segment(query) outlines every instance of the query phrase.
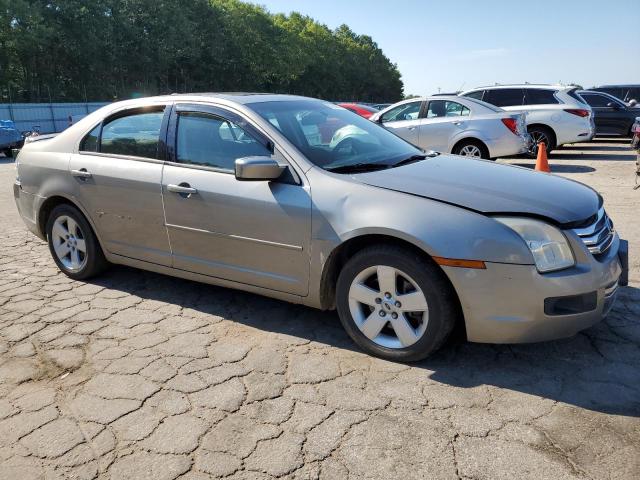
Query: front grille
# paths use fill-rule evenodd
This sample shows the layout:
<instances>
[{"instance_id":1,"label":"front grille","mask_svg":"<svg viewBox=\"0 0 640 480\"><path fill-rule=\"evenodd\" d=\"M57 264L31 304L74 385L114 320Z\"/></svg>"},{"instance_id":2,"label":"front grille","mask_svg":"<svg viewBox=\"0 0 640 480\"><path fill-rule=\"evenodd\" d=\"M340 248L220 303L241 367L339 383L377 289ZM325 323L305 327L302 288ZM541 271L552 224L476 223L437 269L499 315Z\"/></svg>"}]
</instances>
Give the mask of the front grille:
<instances>
[{"instance_id":1,"label":"front grille","mask_svg":"<svg viewBox=\"0 0 640 480\"><path fill-rule=\"evenodd\" d=\"M598 255L604 253L611 245L613 241L615 231L612 222L602 206L598 212L595 222L588 226L583 228L577 228L573 230L581 239L593 255Z\"/></svg>"}]
</instances>

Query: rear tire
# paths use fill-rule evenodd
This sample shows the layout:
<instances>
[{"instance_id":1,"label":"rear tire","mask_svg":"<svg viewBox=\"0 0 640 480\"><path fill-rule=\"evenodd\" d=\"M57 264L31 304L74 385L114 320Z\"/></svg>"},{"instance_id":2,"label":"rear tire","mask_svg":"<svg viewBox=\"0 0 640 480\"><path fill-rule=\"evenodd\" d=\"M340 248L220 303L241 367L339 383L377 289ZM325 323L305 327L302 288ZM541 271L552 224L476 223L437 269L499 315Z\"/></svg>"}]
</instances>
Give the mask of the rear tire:
<instances>
[{"instance_id":1,"label":"rear tire","mask_svg":"<svg viewBox=\"0 0 640 480\"><path fill-rule=\"evenodd\" d=\"M436 352L443 344L452 331L459 315L458 303L454 291L443 272L434 264L414 251L388 245L379 245L364 249L348 260L337 278L336 301L340 320L350 337L367 353L389 360L408 362L420 360Z\"/></svg>"},{"instance_id":2,"label":"rear tire","mask_svg":"<svg viewBox=\"0 0 640 480\"><path fill-rule=\"evenodd\" d=\"M531 136L533 141L531 147L526 155L530 158L537 158L538 148L538 143L544 142L545 144L547 154L548 154L557 147L555 143L556 142L554 133L547 127L536 125L528 128L528 132Z\"/></svg>"},{"instance_id":3,"label":"rear tire","mask_svg":"<svg viewBox=\"0 0 640 480\"><path fill-rule=\"evenodd\" d=\"M469 139L467 140L463 140L456 144L452 151L454 155L469 156L475 158L489 159L489 152L486 146L481 142L477 140Z\"/></svg>"},{"instance_id":4,"label":"rear tire","mask_svg":"<svg viewBox=\"0 0 640 480\"><path fill-rule=\"evenodd\" d=\"M108 264L102 250L92 229L82 213L76 208L68 204L62 204L54 208L49 215L46 226L47 239L52 257L60 270L72 279L79 280L87 279L104 271Z\"/></svg>"}]
</instances>

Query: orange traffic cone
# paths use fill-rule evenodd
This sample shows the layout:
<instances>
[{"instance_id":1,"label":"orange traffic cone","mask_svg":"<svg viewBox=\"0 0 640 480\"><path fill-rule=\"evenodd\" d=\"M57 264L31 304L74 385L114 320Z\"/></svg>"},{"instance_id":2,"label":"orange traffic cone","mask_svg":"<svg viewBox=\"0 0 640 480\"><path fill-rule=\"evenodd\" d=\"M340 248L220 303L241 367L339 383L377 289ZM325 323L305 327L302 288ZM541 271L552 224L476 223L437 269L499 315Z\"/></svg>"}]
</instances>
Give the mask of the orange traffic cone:
<instances>
[{"instance_id":1,"label":"orange traffic cone","mask_svg":"<svg viewBox=\"0 0 640 480\"><path fill-rule=\"evenodd\" d=\"M538 145L537 159L536 161L535 170L550 173L550 168L548 162L545 143L541 141Z\"/></svg>"}]
</instances>

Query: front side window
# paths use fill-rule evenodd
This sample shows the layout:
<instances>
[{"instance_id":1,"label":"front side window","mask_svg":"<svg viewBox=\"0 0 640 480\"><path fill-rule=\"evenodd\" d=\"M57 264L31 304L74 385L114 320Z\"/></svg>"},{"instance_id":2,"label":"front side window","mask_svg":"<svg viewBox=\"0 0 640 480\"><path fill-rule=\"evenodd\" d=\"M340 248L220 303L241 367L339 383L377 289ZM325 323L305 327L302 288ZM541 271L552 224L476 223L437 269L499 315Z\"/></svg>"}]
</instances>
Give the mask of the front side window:
<instances>
[{"instance_id":1,"label":"front side window","mask_svg":"<svg viewBox=\"0 0 640 480\"><path fill-rule=\"evenodd\" d=\"M102 129L99 151L103 153L150 158L157 158L157 153L162 120L164 114L162 110L152 112L143 112L125 116L121 116L106 122Z\"/></svg>"},{"instance_id":2,"label":"front side window","mask_svg":"<svg viewBox=\"0 0 640 480\"><path fill-rule=\"evenodd\" d=\"M525 104L529 105L550 104L558 104L559 102L554 95L555 91L547 89L535 89L531 88L525 90L525 95L526 97Z\"/></svg>"},{"instance_id":3,"label":"front side window","mask_svg":"<svg viewBox=\"0 0 640 480\"><path fill-rule=\"evenodd\" d=\"M429 102L429 106L427 112L427 118L453 117L464 116L468 116L470 113L470 109L457 102L441 100L433 100Z\"/></svg>"},{"instance_id":4,"label":"front side window","mask_svg":"<svg viewBox=\"0 0 640 480\"><path fill-rule=\"evenodd\" d=\"M512 106L519 106L523 105L524 97L523 89L519 88L501 88L497 89L487 90L483 98L484 101L499 107Z\"/></svg>"},{"instance_id":5,"label":"front side window","mask_svg":"<svg viewBox=\"0 0 640 480\"><path fill-rule=\"evenodd\" d=\"M422 101L417 101L403 104L391 109L383 114L381 117L382 122L384 123L396 121L410 120L414 120L418 118L421 107Z\"/></svg>"},{"instance_id":6,"label":"front side window","mask_svg":"<svg viewBox=\"0 0 640 480\"><path fill-rule=\"evenodd\" d=\"M239 126L225 119L205 113L189 112L178 115L176 154L178 163L206 166L219 169L233 171L236 159L251 156L271 156L271 152Z\"/></svg>"},{"instance_id":7,"label":"front side window","mask_svg":"<svg viewBox=\"0 0 640 480\"><path fill-rule=\"evenodd\" d=\"M382 168L413 156L423 154L418 149L379 125L333 104L316 100L251 102L248 106L273 125L310 161L316 165L327 170L345 173L343 168L365 168L371 166ZM418 109L421 102L417 101Z\"/></svg>"},{"instance_id":8,"label":"front side window","mask_svg":"<svg viewBox=\"0 0 640 480\"><path fill-rule=\"evenodd\" d=\"M583 99L592 107L607 107L609 103L613 103L613 100L603 95L591 94L582 94Z\"/></svg>"}]
</instances>

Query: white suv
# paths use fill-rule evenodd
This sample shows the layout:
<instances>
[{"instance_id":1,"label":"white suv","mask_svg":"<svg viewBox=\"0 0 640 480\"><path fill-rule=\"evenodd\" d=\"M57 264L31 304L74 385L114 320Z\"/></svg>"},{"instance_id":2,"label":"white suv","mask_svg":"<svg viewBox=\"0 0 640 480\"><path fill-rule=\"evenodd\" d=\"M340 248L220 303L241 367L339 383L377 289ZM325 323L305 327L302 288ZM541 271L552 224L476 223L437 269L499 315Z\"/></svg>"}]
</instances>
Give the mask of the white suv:
<instances>
[{"instance_id":1,"label":"white suv","mask_svg":"<svg viewBox=\"0 0 640 480\"><path fill-rule=\"evenodd\" d=\"M533 145L528 154L534 157L537 153L537 143L544 142L549 152L562 144L590 141L595 133L595 128L593 116L591 109L576 93L579 88L575 86L521 84L523 85L500 85L481 87L461 93L460 96L475 98L513 112L526 112L527 129L534 141Z\"/></svg>"}]
</instances>

